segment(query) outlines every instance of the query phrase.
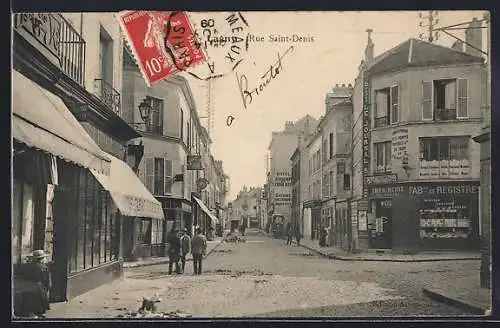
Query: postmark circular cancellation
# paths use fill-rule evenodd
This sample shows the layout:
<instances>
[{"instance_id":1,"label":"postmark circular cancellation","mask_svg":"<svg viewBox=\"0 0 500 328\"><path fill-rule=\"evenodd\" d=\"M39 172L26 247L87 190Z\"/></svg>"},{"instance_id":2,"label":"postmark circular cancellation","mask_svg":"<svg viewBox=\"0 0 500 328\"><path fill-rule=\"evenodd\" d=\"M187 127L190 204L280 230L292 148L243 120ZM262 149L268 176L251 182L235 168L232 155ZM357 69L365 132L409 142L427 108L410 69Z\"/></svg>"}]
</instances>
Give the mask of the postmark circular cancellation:
<instances>
[{"instance_id":1,"label":"postmark circular cancellation","mask_svg":"<svg viewBox=\"0 0 500 328\"><path fill-rule=\"evenodd\" d=\"M194 77L201 80L209 80L223 77L234 71L243 60L248 51L249 43L248 22L240 12L223 14L218 12L214 14L160 11L126 11L118 13L118 18L126 39L127 44L131 50L148 86L184 70Z\"/></svg>"},{"instance_id":2,"label":"postmark circular cancellation","mask_svg":"<svg viewBox=\"0 0 500 328\"><path fill-rule=\"evenodd\" d=\"M207 57L203 50L198 46L194 36L194 30L186 13L182 12L152 11L126 11L118 14L118 18L125 35L127 44L131 50L148 86L175 74L195 67L205 62Z\"/></svg>"}]
</instances>

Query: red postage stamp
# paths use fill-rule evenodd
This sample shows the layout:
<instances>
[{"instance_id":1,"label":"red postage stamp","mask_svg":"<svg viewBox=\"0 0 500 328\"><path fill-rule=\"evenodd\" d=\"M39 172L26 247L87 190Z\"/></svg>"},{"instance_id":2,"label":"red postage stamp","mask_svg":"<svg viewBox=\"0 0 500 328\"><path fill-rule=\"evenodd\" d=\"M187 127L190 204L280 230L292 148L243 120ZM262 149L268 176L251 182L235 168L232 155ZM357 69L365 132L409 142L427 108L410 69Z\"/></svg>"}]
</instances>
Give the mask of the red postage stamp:
<instances>
[{"instance_id":1,"label":"red postage stamp","mask_svg":"<svg viewBox=\"0 0 500 328\"><path fill-rule=\"evenodd\" d=\"M128 42L134 53L135 58L149 86L150 85L205 61L206 57L201 47L197 47L193 29L188 16L185 12L151 11L127 11L119 14L119 20Z\"/></svg>"}]
</instances>

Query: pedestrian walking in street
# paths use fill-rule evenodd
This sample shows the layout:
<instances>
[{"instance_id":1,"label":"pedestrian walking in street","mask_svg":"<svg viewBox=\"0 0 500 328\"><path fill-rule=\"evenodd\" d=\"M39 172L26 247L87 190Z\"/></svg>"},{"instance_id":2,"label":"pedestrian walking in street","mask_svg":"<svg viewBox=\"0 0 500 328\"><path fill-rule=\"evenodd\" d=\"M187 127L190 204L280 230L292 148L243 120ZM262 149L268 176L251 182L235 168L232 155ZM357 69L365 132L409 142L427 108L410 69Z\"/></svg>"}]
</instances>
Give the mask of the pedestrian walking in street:
<instances>
[{"instance_id":1,"label":"pedestrian walking in street","mask_svg":"<svg viewBox=\"0 0 500 328\"><path fill-rule=\"evenodd\" d=\"M193 258L194 275L200 275L202 271L202 264L203 256L206 255L207 241L205 237L201 234L201 230L198 226L196 229L196 233L193 237L191 241L191 251Z\"/></svg>"},{"instance_id":2,"label":"pedestrian walking in street","mask_svg":"<svg viewBox=\"0 0 500 328\"><path fill-rule=\"evenodd\" d=\"M319 246L321 247L325 247L326 245L326 239L327 235L326 228L321 228L319 234L320 234L319 239Z\"/></svg>"},{"instance_id":3,"label":"pedestrian walking in street","mask_svg":"<svg viewBox=\"0 0 500 328\"><path fill-rule=\"evenodd\" d=\"M191 239L188 233L188 229L186 228L185 227L183 235L181 238L181 272L184 273L185 269L186 255L190 253L191 249Z\"/></svg>"},{"instance_id":4,"label":"pedestrian walking in street","mask_svg":"<svg viewBox=\"0 0 500 328\"><path fill-rule=\"evenodd\" d=\"M287 226L286 232L287 240L286 244L289 245L293 244L292 243L292 235L293 237L292 227L290 223L288 223Z\"/></svg>"},{"instance_id":5,"label":"pedestrian walking in street","mask_svg":"<svg viewBox=\"0 0 500 328\"><path fill-rule=\"evenodd\" d=\"M177 233L177 229L173 228L170 233L167 240L168 244L169 244L168 253L169 258L168 273L170 276L172 273L173 266L175 263L175 271L178 275L180 273L179 260L180 259L181 245L180 239Z\"/></svg>"}]
</instances>

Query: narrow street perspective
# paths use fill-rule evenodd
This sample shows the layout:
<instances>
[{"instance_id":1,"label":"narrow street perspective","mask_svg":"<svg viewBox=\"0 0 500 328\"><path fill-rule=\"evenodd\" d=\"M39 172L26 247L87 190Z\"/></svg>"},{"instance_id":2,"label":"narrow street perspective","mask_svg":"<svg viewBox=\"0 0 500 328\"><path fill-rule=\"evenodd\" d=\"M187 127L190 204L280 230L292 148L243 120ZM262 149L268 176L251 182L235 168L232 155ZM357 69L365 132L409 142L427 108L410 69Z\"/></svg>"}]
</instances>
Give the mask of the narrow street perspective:
<instances>
[{"instance_id":1,"label":"narrow street perspective","mask_svg":"<svg viewBox=\"0 0 500 328\"><path fill-rule=\"evenodd\" d=\"M314 316L337 317L419 316L424 315L468 315L468 313L431 300L421 293L422 286L445 279L460 279L472 273L477 273L478 260L415 263L357 262L326 259L300 246L286 244L285 240L273 238L252 229L244 237L238 234L238 242L224 242L217 246L206 259L202 275L194 276L192 263L188 263L184 275L168 275L166 264L162 264L126 269L123 280L93 290L72 300L67 304L56 305L47 314L47 318L124 318L137 316L143 297L162 299L156 305L158 313L168 314L172 317L310 317Z\"/></svg>"},{"instance_id":2,"label":"narrow street perspective","mask_svg":"<svg viewBox=\"0 0 500 328\"><path fill-rule=\"evenodd\" d=\"M500 205L492 201L490 12L484 11L354 11L198 12L159 10L124 10L112 12L12 12L12 116L11 320L105 319L128 320L207 318L345 318L475 316L485 320L497 317L492 290L492 207Z\"/></svg>"}]
</instances>

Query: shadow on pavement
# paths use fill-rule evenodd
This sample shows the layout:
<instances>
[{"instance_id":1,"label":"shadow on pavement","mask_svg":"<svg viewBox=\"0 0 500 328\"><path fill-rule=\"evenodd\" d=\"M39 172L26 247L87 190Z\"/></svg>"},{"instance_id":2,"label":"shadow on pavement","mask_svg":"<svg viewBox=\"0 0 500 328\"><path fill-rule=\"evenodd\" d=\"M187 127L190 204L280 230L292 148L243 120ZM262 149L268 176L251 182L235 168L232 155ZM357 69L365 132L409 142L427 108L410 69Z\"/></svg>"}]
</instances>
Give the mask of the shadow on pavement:
<instances>
[{"instance_id":1,"label":"shadow on pavement","mask_svg":"<svg viewBox=\"0 0 500 328\"><path fill-rule=\"evenodd\" d=\"M450 315L459 316L471 316L469 314L441 304L427 304L414 301L410 299L378 301L364 303L360 303L338 306L331 306L313 307L309 308L305 305L304 308L283 310L254 315L248 318L274 318L293 317L316 318L320 317L333 318L360 317L367 317L368 312L370 317L411 317L407 314L411 311L412 317L423 316L428 316L439 317L440 311L450 318ZM303 303L306 304L306 299Z\"/></svg>"}]
</instances>

